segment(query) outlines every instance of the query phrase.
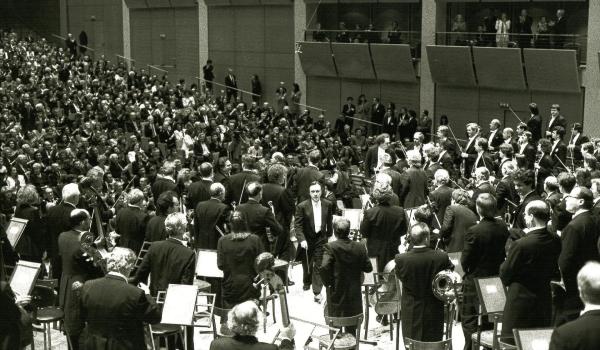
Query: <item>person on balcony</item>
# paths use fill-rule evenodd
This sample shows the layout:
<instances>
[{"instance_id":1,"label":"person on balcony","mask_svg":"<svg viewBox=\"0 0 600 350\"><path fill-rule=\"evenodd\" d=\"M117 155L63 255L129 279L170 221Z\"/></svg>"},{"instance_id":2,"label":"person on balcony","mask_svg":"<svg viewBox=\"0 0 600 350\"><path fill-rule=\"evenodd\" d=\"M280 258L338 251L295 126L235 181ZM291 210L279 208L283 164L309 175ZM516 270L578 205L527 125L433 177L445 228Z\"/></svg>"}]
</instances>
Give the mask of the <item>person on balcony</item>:
<instances>
[{"instance_id":1,"label":"person on balcony","mask_svg":"<svg viewBox=\"0 0 600 350\"><path fill-rule=\"evenodd\" d=\"M508 18L506 13L502 13L499 19L497 19L495 27L496 31L496 47L508 47L509 36L508 34L511 28L511 22Z\"/></svg>"}]
</instances>

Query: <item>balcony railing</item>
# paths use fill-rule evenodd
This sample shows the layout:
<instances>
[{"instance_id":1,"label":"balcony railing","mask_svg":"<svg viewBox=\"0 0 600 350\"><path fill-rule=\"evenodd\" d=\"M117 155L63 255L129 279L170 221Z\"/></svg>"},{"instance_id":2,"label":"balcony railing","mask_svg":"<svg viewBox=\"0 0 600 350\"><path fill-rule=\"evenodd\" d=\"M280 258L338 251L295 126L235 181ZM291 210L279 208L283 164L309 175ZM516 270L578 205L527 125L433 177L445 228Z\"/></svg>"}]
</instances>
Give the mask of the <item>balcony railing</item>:
<instances>
[{"instance_id":1,"label":"balcony railing","mask_svg":"<svg viewBox=\"0 0 600 350\"><path fill-rule=\"evenodd\" d=\"M414 58L420 58L421 32L417 31L381 31L359 30L327 30L305 29L305 41L326 42L354 43L387 44L407 44L411 47L411 51Z\"/></svg>"},{"instance_id":2,"label":"balcony railing","mask_svg":"<svg viewBox=\"0 0 600 350\"><path fill-rule=\"evenodd\" d=\"M569 34L562 35L550 34L515 34L511 33L507 34L486 33L474 32L436 32L436 45L463 46L498 47L554 49L576 50L579 64L585 64L587 52L587 36L583 35Z\"/></svg>"}]
</instances>

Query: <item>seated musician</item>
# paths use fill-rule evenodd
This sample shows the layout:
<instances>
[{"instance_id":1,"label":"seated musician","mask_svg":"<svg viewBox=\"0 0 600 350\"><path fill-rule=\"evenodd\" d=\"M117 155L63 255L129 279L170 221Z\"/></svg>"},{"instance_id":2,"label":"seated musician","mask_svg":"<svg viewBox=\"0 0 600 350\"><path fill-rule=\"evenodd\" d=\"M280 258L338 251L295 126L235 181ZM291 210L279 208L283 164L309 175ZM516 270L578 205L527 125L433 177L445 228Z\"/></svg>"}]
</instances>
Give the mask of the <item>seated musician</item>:
<instances>
[{"instance_id":1,"label":"seated musician","mask_svg":"<svg viewBox=\"0 0 600 350\"><path fill-rule=\"evenodd\" d=\"M81 321L86 324L81 340L81 349L91 350L100 349L145 349L144 330L144 323L156 324L161 320L161 312L155 303L149 296L149 290L144 291L127 283L127 277L133 268L136 260L136 255L129 248L115 248L107 258L107 267L108 273L105 277L85 282L81 290L80 305Z\"/></svg>"},{"instance_id":2,"label":"seated musician","mask_svg":"<svg viewBox=\"0 0 600 350\"><path fill-rule=\"evenodd\" d=\"M234 333L234 337L221 337L211 341L210 350L272 350L290 350L294 349L293 338L295 334L295 329L291 322L289 327L282 328L278 337L282 340L279 346L267 343L259 342L255 335L259 327L260 323L259 319L260 311L255 302L251 301L246 301L235 306L228 314L227 327Z\"/></svg>"}]
</instances>

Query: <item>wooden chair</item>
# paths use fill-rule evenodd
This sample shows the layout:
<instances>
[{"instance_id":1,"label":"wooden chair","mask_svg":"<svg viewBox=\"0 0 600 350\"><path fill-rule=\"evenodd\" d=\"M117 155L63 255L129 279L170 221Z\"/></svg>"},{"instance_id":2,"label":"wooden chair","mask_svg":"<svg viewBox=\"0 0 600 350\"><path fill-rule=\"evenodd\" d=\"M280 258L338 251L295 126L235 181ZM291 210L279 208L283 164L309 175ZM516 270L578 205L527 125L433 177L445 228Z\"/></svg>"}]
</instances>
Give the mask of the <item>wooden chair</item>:
<instances>
[{"instance_id":1,"label":"wooden chair","mask_svg":"<svg viewBox=\"0 0 600 350\"><path fill-rule=\"evenodd\" d=\"M153 242L144 241L137 256L133 269L130 272L129 276L135 276L137 270L141 264L150 247L152 243Z\"/></svg>"},{"instance_id":2,"label":"wooden chair","mask_svg":"<svg viewBox=\"0 0 600 350\"><path fill-rule=\"evenodd\" d=\"M334 339L334 334L330 333L316 337L319 343L319 349L328 348L333 340L333 349L339 350L354 349L359 350L361 326L364 316L362 313L357 315L349 317L333 317L325 316L325 320L327 325L332 328L339 328L340 330L339 334ZM347 332L342 332L341 329L347 327L356 327L356 333L352 334Z\"/></svg>"},{"instance_id":3,"label":"wooden chair","mask_svg":"<svg viewBox=\"0 0 600 350\"><path fill-rule=\"evenodd\" d=\"M193 328L203 328L208 329L208 332L215 332L212 328L213 324L212 319L213 321L214 306L216 298L216 294L212 293L199 292L197 296L194 314L193 319ZM206 331L204 332L201 331L201 333L206 333Z\"/></svg>"},{"instance_id":4,"label":"wooden chair","mask_svg":"<svg viewBox=\"0 0 600 350\"><path fill-rule=\"evenodd\" d=\"M35 285L32 294L32 304L36 307L35 316L35 321L43 326L44 342L44 349L52 349L51 328L51 324L64 320L64 313L56 304L58 297L57 291L51 287L43 285Z\"/></svg>"},{"instance_id":5,"label":"wooden chair","mask_svg":"<svg viewBox=\"0 0 600 350\"><path fill-rule=\"evenodd\" d=\"M405 348L409 350L450 350L452 345L452 338L440 341L434 342L426 342L414 340L406 337L405 336L404 341Z\"/></svg>"},{"instance_id":6,"label":"wooden chair","mask_svg":"<svg viewBox=\"0 0 600 350\"><path fill-rule=\"evenodd\" d=\"M226 309L217 307L213 307L212 321L213 339L216 339L220 337L229 337L233 336L233 334L230 330L225 327L224 329L218 329L216 325L215 316L216 316L220 317L221 321L224 317L227 317L227 315L231 309Z\"/></svg>"},{"instance_id":7,"label":"wooden chair","mask_svg":"<svg viewBox=\"0 0 600 350\"><path fill-rule=\"evenodd\" d=\"M394 315L398 313L397 321L399 321L400 315L399 316L400 311L401 295L400 291L396 292L396 289L388 291L381 291L380 288L382 285L386 284L395 288L401 288L394 273L391 273L374 273L377 288L375 292L376 298L376 304L378 311L376 310L379 315L383 315L389 317L390 336L390 340L393 340L394 334ZM392 277L394 281L389 281ZM399 322L397 322L399 326Z\"/></svg>"}]
</instances>

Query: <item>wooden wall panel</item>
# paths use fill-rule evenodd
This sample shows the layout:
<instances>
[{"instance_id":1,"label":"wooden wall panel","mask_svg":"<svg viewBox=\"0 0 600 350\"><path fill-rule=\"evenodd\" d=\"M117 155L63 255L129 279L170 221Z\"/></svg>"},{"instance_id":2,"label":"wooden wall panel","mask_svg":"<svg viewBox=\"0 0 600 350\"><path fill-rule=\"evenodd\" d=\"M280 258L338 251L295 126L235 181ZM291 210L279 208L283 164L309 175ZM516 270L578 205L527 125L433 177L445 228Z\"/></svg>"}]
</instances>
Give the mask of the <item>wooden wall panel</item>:
<instances>
[{"instance_id":1,"label":"wooden wall panel","mask_svg":"<svg viewBox=\"0 0 600 350\"><path fill-rule=\"evenodd\" d=\"M358 79L371 80L375 79L375 75L372 63L368 44L340 43L331 43L332 51L334 55L336 64L340 78Z\"/></svg>"},{"instance_id":2,"label":"wooden wall panel","mask_svg":"<svg viewBox=\"0 0 600 350\"><path fill-rule=\"evenodd\" d=\"M339 80L335 78L319 77L307 77L307 104L314 107L326 109L325 115L326 119L332 122L335 121L340 109L340 87ZM311 114L318 115L318 112L313 110Z\"/></svg>"},{"instance_id":3,"label":"wooden wall panel","mask_svg":"<svg viewBox=\"0 0 600 350\"><path fill-rule=\"evenodd\" d=\"M436 88L435 119L434 117L436 128L439 124L439 117L444 114L448 116L450 124L458 138L463 138L465 131L465 125L470 122L478 122L479 116L478 117L479 102L478 89L474 88L458 87L454 87L439 85Z\"/></svg>"},{"instance_id":4,"label":"wooden wall panel","mask_svg":"<svg viewBox=\"0 0 600 350\"><path fill-rule=\"evenodd\" d=\"M525 90L526 86L521 55L521 50L516 48L473 47L473 56L478 83L479 87L484 87L502 89L508 89Z\"/></svg>"},{"instance_id":5,"label":"wooden wall panel","mask_svg":"<svg viewBox=\"0 0 600 350\"><path fill-rule=\"evenodd\" d=\"M530 90L545 91L559 91L576 92L580 91L580 85L576 54L574 50L529 49L524 49L523 54L528 82Z\"/></svg>"},{"instance_id":6,"label":"wooden wall panel","mask_svg":"<svg viewBox=\"0 0 600 350\"><path fill-rule=\"evenodd\" d=\"M380 80L404 82L408 82L412 83L416 82L416 74L410 51L409 45L376 44L370 47L374 67L377 75L377 79Z\"/></svg>"},{"instance_id":7,"label":"wooden wall panel","mask_svg":"<svg viewBox=\"0 0 600 350\"><path fill-rule=\"evenodd\" d=\"M429 60L429 65L434 83L446 85L472 87L476 86L475 74L473 70L473 64L471 54L471 47L463 47L431 45L426 47Z\"/></svg>"}]
</instances>

